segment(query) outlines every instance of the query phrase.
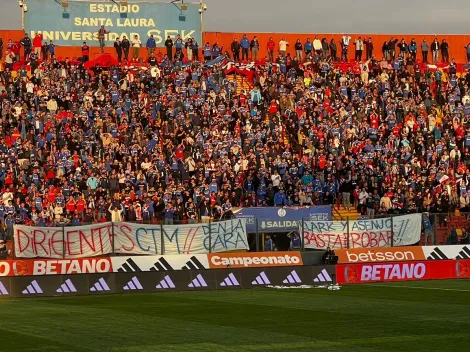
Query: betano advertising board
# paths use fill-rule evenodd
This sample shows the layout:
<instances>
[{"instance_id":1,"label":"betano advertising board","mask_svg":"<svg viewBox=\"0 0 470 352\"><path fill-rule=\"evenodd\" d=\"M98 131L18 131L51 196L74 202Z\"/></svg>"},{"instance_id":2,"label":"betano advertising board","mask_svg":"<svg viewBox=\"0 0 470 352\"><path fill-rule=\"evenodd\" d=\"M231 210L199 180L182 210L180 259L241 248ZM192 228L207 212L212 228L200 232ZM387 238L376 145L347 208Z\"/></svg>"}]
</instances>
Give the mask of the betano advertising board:
<instances>
[{"instance_id":1,"label":"betano advertising board","mask_svg":"<svg viewBox=\"0 0 470 352\"><path fill-rule=\"evenodd\" d=\"M421 261L392 263L350 264L340 264L336 266L336 279L338 284L353 284L362 283L385 282L413 281L428 280L470 278L469 274L470 260L449 260L429 261Z\"/></svg>"},{"instance_id":2,"label":"betano advertising board","mask_svg":"<svg viewBox=\"0 0 470 352\"><path fill-rule=\"evenodd\" d=\"M184 42L191 37L201 43L202 38L199 6L194 4L187 4L187 9L182 11L172 3L136 2L128 1L128 6L120 6L120 2L104 1L68 1L68 7L63 8L59 1L25 0L29 11L25 13L25 30L33 37L38 33L42 33L44 40L48 42L52 40L58 46L81 46L85 40L89 46L99 46L97 32L102 24L109 33L105 37L107 46L111 46L116 38L126 36L130 41L136 34L140 39L144 47L149 36L153 35L156 41L157 47L163 47L165 41L168 36L175 38L180 34Z\"/></svg>"}]
</instances>

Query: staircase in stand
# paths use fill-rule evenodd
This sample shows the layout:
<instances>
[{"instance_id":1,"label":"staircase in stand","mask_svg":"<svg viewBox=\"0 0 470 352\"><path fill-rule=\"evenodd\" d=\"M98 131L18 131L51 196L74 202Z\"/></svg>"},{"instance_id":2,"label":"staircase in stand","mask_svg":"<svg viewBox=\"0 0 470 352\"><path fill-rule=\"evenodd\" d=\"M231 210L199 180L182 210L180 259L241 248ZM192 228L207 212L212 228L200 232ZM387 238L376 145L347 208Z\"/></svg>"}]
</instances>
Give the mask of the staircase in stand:
<instances>
[{"instance_id":1,"label":"staircase in stand","mask_svg":"<svg viewBox=\"0 0 470 352\"><path fill-rule=\"evenodd\" d=\"M338 206L337 205L333 206L333 212L332 216L334 221L346 221L349 217L349 220L358 220L361 215L355 208L351 206L350 210L345 209L342 205Z\"/></svg>"}]
</instances>

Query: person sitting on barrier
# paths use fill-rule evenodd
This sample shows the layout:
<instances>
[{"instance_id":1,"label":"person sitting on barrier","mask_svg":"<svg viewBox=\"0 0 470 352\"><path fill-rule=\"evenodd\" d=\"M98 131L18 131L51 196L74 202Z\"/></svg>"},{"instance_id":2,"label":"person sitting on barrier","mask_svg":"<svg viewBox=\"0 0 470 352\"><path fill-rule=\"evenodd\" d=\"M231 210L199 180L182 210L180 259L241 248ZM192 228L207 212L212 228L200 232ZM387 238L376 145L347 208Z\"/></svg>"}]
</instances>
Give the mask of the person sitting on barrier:
<instances>
[{"instance_id":1,"label":"person sitting on barrier","mask_svg":"<svg viewBox=\"0 0 470 352\"><path fill-rule=\"evenodd\" d=\"M0 240L0 260L6 260L10 254L11 252L6 246L6 244L4 240Z\"/></svg>"}]
</instances>

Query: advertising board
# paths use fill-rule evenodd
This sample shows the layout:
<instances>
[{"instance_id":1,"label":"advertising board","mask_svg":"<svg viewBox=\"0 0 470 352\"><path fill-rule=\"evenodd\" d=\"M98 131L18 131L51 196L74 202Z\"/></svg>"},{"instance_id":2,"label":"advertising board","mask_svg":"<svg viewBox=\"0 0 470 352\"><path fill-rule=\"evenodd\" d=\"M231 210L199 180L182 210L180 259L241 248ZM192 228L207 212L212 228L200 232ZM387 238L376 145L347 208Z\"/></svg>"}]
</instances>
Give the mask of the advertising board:
<instances>
[{"instance_id":1,"label":"advertising board","mask_svg":"<svg viewBox=\"0 0 470 352\"><path fill-rule=\"evenodd\" d=\"M413 281L426 280L448 279L469 278L469 274L470 260L444 260L440 261L422 261L373 264L340 264L336 266L336 279L339 284L368 283L377 282Z\"/></svg>"},{"instance_id":2,"label":"advertising board","mask_svg":"<svg viewBox=\"0 0 470 352\"><path fill-rule=\"evenodd\" d=\"M153 34L157 47L163 47L165 41L168 36L175 38L180 35L184 42L189 38L195 38L200 44L202 39L201 32L201 24L198 4L187 4L187 10L181 10L173 3L158 3L147 1L127 1L127 6L121 6L120 1L79 1L69 0L67 8L61 7L61 1L25 0L29 10L25 14L25 29L33 38L37 33L41 33L46 41L52 40L58 46L81 46L85 40L89 46L99 46L97 32L102 24L109 33L104 38L110 47L116 38L126 36L130 41L136 35L140 38L144 47L148 37Z\"/></svg>"},{"instance_id":3,"label":"advertising board","mask_svg":"<svg viewBox=\"0 0 470 352\"><path fill-rule=\"evenodd\" d=\"M215 269L231 267L229 268L265 267L274 267L303 265L302 258L300 252L263 252L261 253L231 253L209 254L208 257L210 268Z\"/></svg>"},{"instance_id":4,"label":"advertising board","mask_svg":"<svg viewBox=\"0 0 470 352\"><path fill-rule=\"evenodd\" d=\"M338 257L338 263L356 263L379 262L392 262L405 261L426 260L426 256L424 254L424 247L414 246L404 246L406 247L380 248L362 248L340 249L335 251L335 253Z\"/></svg>"},{"instance_id":5,"label":"advertising board","mask_svg":"<svg viewBox=\"0 0 470 352\"><path fill-rule=\"evenodd\" d=\"M0 278L0 298L17 297L65 296L78 295L99 295L117 293L151 293L169 291L186 291L217 290L277 287L292 287L304 285L318 286L332 284L334 279L335 271L334 266L325 265L314 267L300 266L257 268L229 268L217 270L186 270L167 272L136 272L66 275L7 277Z\"/></svg>"}]
</instances>

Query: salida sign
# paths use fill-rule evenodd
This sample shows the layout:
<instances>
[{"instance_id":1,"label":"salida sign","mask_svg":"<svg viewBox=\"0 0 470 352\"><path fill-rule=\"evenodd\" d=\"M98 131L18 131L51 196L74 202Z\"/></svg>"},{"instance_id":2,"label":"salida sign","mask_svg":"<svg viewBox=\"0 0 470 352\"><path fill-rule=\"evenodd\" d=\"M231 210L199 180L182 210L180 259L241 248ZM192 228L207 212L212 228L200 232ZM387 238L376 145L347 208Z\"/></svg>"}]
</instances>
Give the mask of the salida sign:
<instances>
[{"instance_id":1,"label":"salida sign","mask_svg":"<svg viewBox=\"0 0 470 352\"><path fill-rule=\"evenodd\" d=\"M121 6L116 3L108 2L78 1L68 0L69 6L64 10L57 2L40 0L27 0L28 11L25 15L25 28L33 37L37 33L41 33L46 41L53 40L56 45L67 46L81 46L84 40L90 46L98 46L98 30L102 24L109 33L105 36L105 40L111 42L118 38L125 36L130 40L137 34L145 47L145 42L150 35L154 36L157 46L164 46L165 39L169 36L173 38L180 34L184 41L192 37L201 43L201 31L200 16L198 12L199 8L198 4L187 4L187 10L181 11L174 5L170 3L155 3L147 2L133 3L129 2L126 6Z\"/></svg>"},{"instance_id":2,"label":"salida sign","mask_svg":"<svg viewBox=\"0 0 470 352\"><path fill-rule=\"evenodd\" d=\"M464 260L456 261L448 260L444 261L405 262L386 264L365 264L343 265L337 265L336 272L337 282L341 284L356 283L385 282L403 281L424 280L463 278L468 278L469 272L470 260Z\"/></svg>"}]
</instances>

